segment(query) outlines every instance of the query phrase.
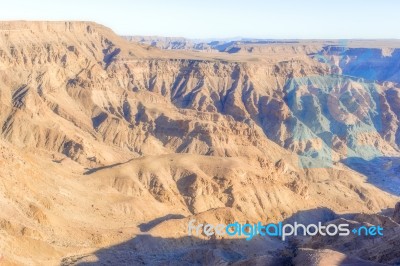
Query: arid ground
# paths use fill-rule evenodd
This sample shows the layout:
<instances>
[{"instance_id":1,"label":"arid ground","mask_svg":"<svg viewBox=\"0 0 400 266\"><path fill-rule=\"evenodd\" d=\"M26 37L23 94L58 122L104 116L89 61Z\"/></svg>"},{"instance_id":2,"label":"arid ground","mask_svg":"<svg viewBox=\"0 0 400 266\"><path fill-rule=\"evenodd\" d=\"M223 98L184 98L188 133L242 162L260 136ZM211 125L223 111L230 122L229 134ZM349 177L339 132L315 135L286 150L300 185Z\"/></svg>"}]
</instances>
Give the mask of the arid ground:
<instances>
[{"instance_id":1,"label":"arid ground","mask_svg":"<svg viewBox=\"0 0 400 266\"><path fill-rule=\"evenodd\" d=\"M400 263L400 203L400 168L400 41L364 40L335 41L309 40L265 41L253 40L208 44L170 38L117 36L110 28L91 22L21 22L0 22L0 263L7 265L141 265L376 265ZM244 238L188 236L188 222L193 219L208 223L300 221L304 223L339 223L344 221L352 225L382 225L385 229L383 237L293 237L286 241L258 236L247 242Z\"/></svg>"}]
</instances>

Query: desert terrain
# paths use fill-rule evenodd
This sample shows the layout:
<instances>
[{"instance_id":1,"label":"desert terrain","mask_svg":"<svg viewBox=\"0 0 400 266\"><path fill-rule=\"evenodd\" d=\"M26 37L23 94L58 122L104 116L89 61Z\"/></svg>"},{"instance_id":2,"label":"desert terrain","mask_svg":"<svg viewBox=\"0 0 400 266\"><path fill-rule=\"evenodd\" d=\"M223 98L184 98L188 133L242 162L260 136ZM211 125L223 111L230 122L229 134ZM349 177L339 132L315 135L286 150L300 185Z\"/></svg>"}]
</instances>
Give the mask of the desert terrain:
<instances>
[{"instance_id":1,"label":"desert terrain","mask_svg":"<svg viewBox=\"0 0 400 266\"><path fill-rule=\"evenodd\" d=\"M268 41L252 40L210 44L171 38L118 36L111 29L93 22L15 22L0 22L0 239L0 262L8 265L302 265L395 265L400 263L400 203L400 165L400 42L393 40L308 40ZM293 221L335 223L346 221L352 225L379 224L385 226L385 235L379 239L346 237L342 238L302 237L283 242L279 239L256 237L250 241L239 238L188 237L187 226L191 219L209 223Z\"/></svg>"}]
</instances>

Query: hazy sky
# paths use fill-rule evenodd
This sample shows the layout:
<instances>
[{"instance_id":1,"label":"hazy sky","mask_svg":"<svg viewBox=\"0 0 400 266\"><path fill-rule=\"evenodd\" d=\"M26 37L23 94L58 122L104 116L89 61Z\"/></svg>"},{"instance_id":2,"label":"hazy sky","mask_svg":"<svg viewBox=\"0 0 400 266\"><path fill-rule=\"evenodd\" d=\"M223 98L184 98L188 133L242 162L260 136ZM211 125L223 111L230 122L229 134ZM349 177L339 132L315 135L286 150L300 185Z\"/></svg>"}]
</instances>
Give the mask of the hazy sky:
<instances>
[{"instance_id":1,"label":"hazy sky","mask_svg":"<svg viewBox=\"0 0 400 266\"><path fill-rule=\"evenodd\" d=\"M269 38L400 38L400 1L396 0L280 0L273 1L263 0L205 0L201 1L179 0L145 0L139 1L115 0L2 0L0 10L0 20L86 20L98 22L112 28L116 33L126 35L147 35L178 36L194 38L220 38L241 36L242 37Z\"/></svg>"}]
</instances>

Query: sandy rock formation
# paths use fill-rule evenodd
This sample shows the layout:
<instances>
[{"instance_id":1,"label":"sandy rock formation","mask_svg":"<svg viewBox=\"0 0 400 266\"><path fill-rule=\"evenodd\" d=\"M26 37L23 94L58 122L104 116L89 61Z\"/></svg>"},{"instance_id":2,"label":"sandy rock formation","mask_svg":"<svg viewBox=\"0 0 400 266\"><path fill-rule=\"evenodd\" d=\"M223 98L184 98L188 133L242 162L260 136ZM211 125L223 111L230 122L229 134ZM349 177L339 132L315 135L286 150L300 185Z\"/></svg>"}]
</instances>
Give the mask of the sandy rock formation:
<instances>
[{"instance_id":1,"label":"sandy rock formation","mask_svg":"<svg viewBox=\"0 0 400 266\"><path fill-rule=\"evenodd\" d=\"M247 243L239 240L229 252L225 252L226 243L215 249L206 245L189 250L185 245L197 241L185 238L188 219L193 218L205 221L282 221L301 211L326 208L339 214L360 212L375 213L395 205L400 192L392 185L398 183L399 151L399 88L391 76L386 83L377 84L360 78L338 75L341 66L318 61L307 53L326 55L320 44L277 44L241 52L200 53L168 51L129 42L102 26L91 22L0 22L0 179L0 204L3 211L0 217L0 247L5 260L19 264L58 264L66 256L65 263L74 263L82 258L78 254L91 254L96 250L121 243L129 260L131 244L143 253L154 243L160 243L157 255L161 259L170 256L163 251L165 247L175 248L171 254L182 257L182 261L189 263L205 254L210 263L243 263L252 258L249 247L243 255L240 251ZM274 249L265 255L266 245L273 243L260 241L252 245L259 247L256 260L260 263L276 256ZM384 167L379 176L375 174L375 165ZM152 263L155 258L145 257Z\"/></svg>"}]
</instances>

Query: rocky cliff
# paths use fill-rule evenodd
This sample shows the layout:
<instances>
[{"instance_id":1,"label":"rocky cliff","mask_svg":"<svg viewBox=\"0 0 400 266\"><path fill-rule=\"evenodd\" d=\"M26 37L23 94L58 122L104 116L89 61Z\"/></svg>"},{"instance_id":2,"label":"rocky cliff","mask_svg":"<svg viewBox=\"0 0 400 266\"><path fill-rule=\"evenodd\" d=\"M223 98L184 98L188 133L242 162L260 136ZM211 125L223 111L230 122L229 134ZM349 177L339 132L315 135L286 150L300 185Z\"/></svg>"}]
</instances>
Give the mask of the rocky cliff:
<instances>
[{"instance_id":1,"label":"rocky cliff","mask_svg":"<svg viewBox=\"0 0 400 266\"><path fill-rule=\"evenodd\" d=\"M87 22L1 22L0 27L0 87L1 163L1 206L5 211L0 215L4 256L14 263L39 263L54 262L69 254L82 253L123 241L147 231L139 226L159 219L160 225L152 231L157 235L165 226L178 229L180 237L185 234L184 225L190 217L214 221L247 220L281 221L302 210L325 207L339 213L361 212L374 213L394 205L399 195L398 190L390 190L391 184L396 184L400 139L399 122L400 96L396 78L396 50L377 61L365 56L350 56L354 49L336 54L323 45L291 44L273 44L259 48L257 53L209 53L202 55L189 51L165 51L127 41L101 25ZM385 157L384 165L388 177L383 181L354 166L354 160L369 160ZM364 70L371 60L377 69L376 78L368 79ZM374 49L354 48L359 54L370 53L375 56ZM384 74L383 67L389 68L391 72ZM172 222L162 217L175 217ZM170 237L162 232L159 237ZM22 249L11 249L16 245Z\"/></svg>"}]
</instances>

